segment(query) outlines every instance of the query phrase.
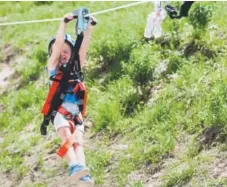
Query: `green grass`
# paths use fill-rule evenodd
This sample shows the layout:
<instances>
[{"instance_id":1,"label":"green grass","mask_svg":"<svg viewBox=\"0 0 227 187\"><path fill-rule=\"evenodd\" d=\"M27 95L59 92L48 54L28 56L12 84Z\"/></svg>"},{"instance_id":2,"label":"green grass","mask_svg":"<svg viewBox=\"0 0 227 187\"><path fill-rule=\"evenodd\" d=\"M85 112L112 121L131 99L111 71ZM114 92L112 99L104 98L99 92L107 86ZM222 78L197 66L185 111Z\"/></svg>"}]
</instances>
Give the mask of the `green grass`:
<instances>
[{"instance_id":1,"label":"green grass","mask_svg":"<svg viewBox=\"0 0 227 187\"><path fill-rule=\"evenodd\" d=\"M116 166L109 171L112 178L116 181L115 186L123 186L129 183L126 178L131 172L140 168L147 164L157 164L162 162L174 149L177 143L175 139L183 134L191 134L195 137L200 137L203 130L213 127L217 127L221 129L216 141L224 142L227 134L226 129L227 97L227 77L225 71L227 66L226 55L226 22L225 17L227 4L223 2L212 2L213 14L205 30L195 30L187 18L176 20L166 19L163 24L164 37L156 41L147 42L142 38L147 15L152 10L152 5L145 4L118 11L97 16L98 24L94 29L88 56L91 66L86 69L86 83L89 92L88 115L94 125L93 129L94 133L106 136L108 140L103 143L103 152L97 149L93 151L87 150L87 160L97 184L105 184L105 172L111 163L113 158ZM1 50L7 45L11 46L16 56L22 56L24 61L19 64L11 62L16 69L16 77L10 81L16 87L0 96L0 102L4 109L0 114L1 125L0 129L4 139L0 146L3 150L0 155L1 167L8 172L15 172L23 178L29 170L26 165L20 165L29 147L38 145L40 141L38 128L42 117L40 112L48 87L48 80L42 81L46 75L45 69L47 58L47 48L48 42L56 33L59 22L3 27L0 32L3 37L1 41ZM0 17L5 17L5 22L12 21L53 18L60 17L80 6L88 6L92 12L124 4L126 2L0 2ZM184 160L170 168L163 180L163 186L181 186L195 179L198 173L205 177L206 169L199 171L199 166L192 159L200 156L202 147L196 138L185 151ZM121 141L128 145L128 149L118 157L105 148L119 133L122 137ZM29 123L34 124L37 135L32 138L28 138L28 144L20 145L19 135ZM167 65L165 70L156 76L155 71L161 61L166 61ZM207 184L211 186L225 185L227 181L210 179ZM59 144L58 138L47 142L43 147L47 149ZM67 33L74 34L74 24L70 23L67 28ZM17 148L19 156L7 149L11 145ZM136 187L144 186L142 180L129 185ZM191 11L196 11L196 6L201 2L196 2ZM44 160L40 159L36 162L42 166ZM40 183L34 183L33 186L47 186ZM174 79L168 78L173 74L178 76ZM227 150L224 144L219 150ZM0 53L0 59L4 59L4 54ZM159 87L158 93L151 92ZM208 6L208 2L200 4ZM148 106L148 101L153 104ZM13 170L13 164L17 169ZM215 27L209 28L210 24Z\"/></svg>"},{"instance_id":2,"label":"green grass","mask_svg":"<svg viewBox=\"0 0 227 187\"><path fill-rule=\"evenodd\" d=\"M225 179L217 179L215 180L209 180L207 186L210 187L220 187L218 186L223 187L227 185L227 180Z\"/></svg>"},{"instance_id":3,"label":"green grass","mask_svg":"<svg viewBox=\"0 0 227 187\"><path fill-rule=\"evenodd\" d=\"M189 162L190 163L184 163L179 165L172 169L172 171L167 175L165 175L164 180L165 181L164 184L165 187L178 187L183 186L193 177L194 171L195 166Z\"/></svg>"},{"instance_id":4,"label":"green grass","mask_svg":"<svg viewBox=\"0 0 227 187\"><path fill-rule=\"evenodd\" d=\"M143 187L143 185L144 187L143 182L139 181L137 182L135 182L130 186L135 187Z\"/></svg>"},{"instance_id":5,"label":"green grass","mask_svg":"<svg viewBox=\"0 0 227 187\"><path fill-rule=\"evenodd\" d=\"M42 99L44 96L43 88L37 88L35 84L31 84L20 90L16 92L16 91L9 93L8 95L1 98L1 102L2 102L5 109L0 115L0 119L2 123L1 128L2 129L5 127L19 131L23 129L24 126L33 119L34 119L34 115L39 115L40 106Z\"/></svg>"},{"instance_id":6,"label":"green grass","mask_svg":"<svg viewBox=\"0 0 227 187\"><path fill-rule=\"evenodd\" d=\"M106 168L109 164L109 159L111 158L111 154L107 152L95 151L96 152L91 151L87 151L86 154L87 161L90 169L91 169L91 173L94 177L96 182L96 184L103 184L104 182L105 166Z\"/></svg>"},{"instance_id":7,"label":"green grass","mask_svg":"<svg viewBox=\"0 0 227 187\"><path fill-rule=\"evenodd\" d=\"M43 183L38 182L36 183L30 184L26 184L26 186L24 187L47 187L48 185L47 184L43 184Z\"/></svg>"}]
</instances>

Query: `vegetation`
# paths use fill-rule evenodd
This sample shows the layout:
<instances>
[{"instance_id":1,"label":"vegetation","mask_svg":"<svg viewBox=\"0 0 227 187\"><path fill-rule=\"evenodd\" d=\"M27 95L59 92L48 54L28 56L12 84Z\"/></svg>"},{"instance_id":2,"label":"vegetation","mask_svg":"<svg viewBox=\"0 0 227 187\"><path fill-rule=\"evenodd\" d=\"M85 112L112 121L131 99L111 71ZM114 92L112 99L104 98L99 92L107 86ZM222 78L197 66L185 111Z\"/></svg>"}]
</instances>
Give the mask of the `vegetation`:
<instances>
[{"instance_id":1,"label":"vegetation","mask_svg":"<svg viewBox=\"0 0 227 187\"><path fill-rule=\"evenodd\" d=\"M163 24L164 36L155 41L144 41L143 34L147 16L153 8L151 4L143 4L133 7L97 16L98 24L94 29L87 62L90 66L85 69L85 82L88 88L89 94L87 119L91 121L93 125L91 130L95 138L88 141L97 143L92 149L87 148L87 161L97 185L111 182L112 186L120 187L128 185L135 187L144 186L146 181L141 179L133 181L128 180L134 171L143 170L147 178L164 169L161 179L161 186L169 187L178 186L226 186L227 182L225 177L212 177L209 170L214 160L220 158L210 155L204 155L205 151L215 150L226 159L227 123L227 76L225 72L227 65L226 41L227 37L226 30L227 2L197 2L192 6L189 17L178 20L166 19ZM39 126L42 119L40 112L48 87L48 82L45 69L47 58L47 46L49 39L56 34L59 23L54 21L49 23L20 25L2 27L0 31L1 39L1 51L8 47L12 50L12 54L0 54L0 67L5 63L4 59L11 55L9 65L17 71L10 79L10 86L4 90L0 98L0 164L1 172L6 175L15 174L17 184L27 176L32 169L25 159L33 155L37 155L36 159L33 164L36 171L47 172L49 178L54 177L58 169L53 167L50 173L46 167L44 158L48 150L55 152L59 144L59 140L53 137L46 140L39 135ZM0 2L0 16L5 22L12 21L53 18L60 17L78 7L82 6L89 7L91 12L118 6L125 2ZM33 186L48 186L48 179L44 177L44 182L34 181ZM125 145L122 149L115 152L110 148L116 144ZM67 33L74 34L74 24L69 23ZM176 160L166 167L163 163L175 156ZM186 147L183 151L174 155L180 144ZM23 58L22 62L16 63L19 57Z\"/></svg>"}]
</instances>

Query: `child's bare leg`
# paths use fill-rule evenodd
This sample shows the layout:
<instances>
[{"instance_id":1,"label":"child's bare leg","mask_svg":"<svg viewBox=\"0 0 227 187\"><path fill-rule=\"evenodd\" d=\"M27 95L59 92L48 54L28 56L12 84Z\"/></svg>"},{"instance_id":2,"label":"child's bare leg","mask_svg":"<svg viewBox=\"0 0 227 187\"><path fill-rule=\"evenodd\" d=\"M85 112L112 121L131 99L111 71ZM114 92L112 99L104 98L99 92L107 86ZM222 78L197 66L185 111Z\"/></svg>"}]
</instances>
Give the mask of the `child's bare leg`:
<instances>
[{"instance_id":1,"label":"child's bare leg","mask_svg":"<svg viewBox=\"0 0 227 187\"><path fill-rule=\"evenodd\" d=\"M65 156L66 159L70 167L70 180L76 182L74 181L78 181L81 177L86 176L89 172L88 168L85 168L83 164L77 159L76 154L72 145L68 150ZM58 134L62 141L62 144L64 144L66 140L70 138L73 135L68 127L63 127L58 129Z\"/></svg>"},{"instance_id":2,"label":"child's bare leg","mask_svg":"<svg viewBox=\"0 0 227 187\"><path fill-rule=\"evenodd\" d=\"M76 155L74 151L73 147L70 147L67 152L65 156L66 159L69 165L77 164L78 163ZM61 127L63 128L59 128L58 132L58 136L61 138L62 144L72 135L69 128L67 127Z\"/></svg>"},{"instance_id":3,"label":"child's bare leg","mask_svg":"<svg viewBox=\"0 0 227 187\"><path fill-rule=\"evenodd\" d=\"M85 157L83 143L84 143L83 136L83 132L82 132L79 130L77 130L76 133L76 142L78 143L75 150L76 157L78 162L85 167L86 167Z\"/></svg>"},{"instance_id":4,"label":"child's bare leg","mask_svg":"<svg viewBox=\"0 0 227 187\"><path fill-rule=\"evenodd\" d=\"M84 149L83 145L84 141L84 126L77 126L76 136L75 139L76 137L76 142L78 142L77 146L76 147L75 152L77 159L78 162L85 167L86 164L85 159ZM80 182L83 183L82 187L85 184L90 187L94 185L94 181L90 175L91 174L87 174L80 178Z\"/></svg>"}]
</instances>

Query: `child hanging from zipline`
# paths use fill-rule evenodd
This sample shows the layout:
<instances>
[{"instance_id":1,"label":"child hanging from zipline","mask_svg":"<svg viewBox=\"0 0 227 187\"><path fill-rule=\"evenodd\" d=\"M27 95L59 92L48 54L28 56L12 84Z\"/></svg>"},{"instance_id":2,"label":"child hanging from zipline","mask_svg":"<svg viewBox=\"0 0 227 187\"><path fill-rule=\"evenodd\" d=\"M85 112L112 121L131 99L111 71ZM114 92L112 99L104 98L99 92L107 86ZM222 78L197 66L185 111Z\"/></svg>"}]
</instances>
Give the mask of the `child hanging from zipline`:
<instances>
[{"instance_id":1,"label":"child hanging from zipline","mask_svg":"<svg viewBox=\"0 0 227 187\"><path fill-rule=\"evenodd\" d=\"M89 173L89 169L86 167L84 150L83 145L84 126L83 121L83 110L86 107L81 105L81 98L77 95L79 89L85 89L80 76L80 72L79 72L85 63L85 59L89 44L91 29L91 23L94 19L90 19L86 23L82 23L86 28L80 37L83 36L79 42L75 41L71 36L65 33L67 23L74 19L76 17L71 13L65 15L61 22L55 38L51 40L48 47L49 57L47 66L50 79L52 81L49 95L55 84L57 85L65 88L64 95L62 102L55 110L54 118L48 117L54 114L52 111L45 112L49 109L47 99L44 105L42 112L44 114L44 121L41 127L41 133L45 135L46 127L50 119L51 118L58 135L63 143L59 153L66 158L69 166L69 177L78 184L79 183L86 184L86 186L93 186L94 182ZM69 65L74 57L76 60L77 64L73 66ZM73 53L79 45L78 54ZM68 82L61 82L63 78ZM56 101L55 94L52 101ZM66 152L63 155L60 151ZM48 122L45 124L45 119ZM47 113L52 114L48 116ZM65 74L71 74L69 75L63 75ZM60 88L54 90L56 91Z\"/></svg>"}]
</instances>

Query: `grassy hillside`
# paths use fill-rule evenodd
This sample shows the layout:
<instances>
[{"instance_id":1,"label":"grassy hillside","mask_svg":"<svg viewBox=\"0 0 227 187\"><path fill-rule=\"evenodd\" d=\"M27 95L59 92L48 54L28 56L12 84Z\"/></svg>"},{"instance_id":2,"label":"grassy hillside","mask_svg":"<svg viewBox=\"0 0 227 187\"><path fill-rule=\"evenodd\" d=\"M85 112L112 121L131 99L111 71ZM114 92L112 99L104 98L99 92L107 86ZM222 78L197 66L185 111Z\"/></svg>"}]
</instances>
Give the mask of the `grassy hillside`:
<instances>
[{"instance_id":1,"label":"grassy hillside","mask_svg":"<svg viewBox=\"0 0 227 187\"><path fill-rule=\"evenodd\" d=\"M153 5L149 2L137 6L96 16L98 24L93 30L92 38L85 70L85 81L89 92L87 124L92 124L86 135L86 159L97 186L129 187L154 187L158 186L169 187L191 186L196 187L221 187L227 186L227 116L227 76L226 72L227 60L227 35L226 30L227 2L197 2L193 4L189 17L178 20L171 20L167 16L163 24L163 36L156 40L146 41L143 36L147 16L153 9ZM59 25L59 21L53 22L0 27L0 72L6 71L6 67L13 70L10 76L5 80L6 86L0 86L0 180L4 182L4 187L15 186L33 186L40 187L64 185L68 173L66 163L57 158L55 154L60 142L50 124L48 137L41 137L39 128L42 118L40 111L48 89L47 73L45 69L47 58L47 49L48 41L55 35ZM70 2L0 2L0 22L53 18L60 18L66 13L82 6L87 7L93 12L125 4L131 2ZM70 23L67 28L67 32L74 35L74 24ZM173 5L178 7L180 3L174 1Z\"/></svg>"}]
</instances>

